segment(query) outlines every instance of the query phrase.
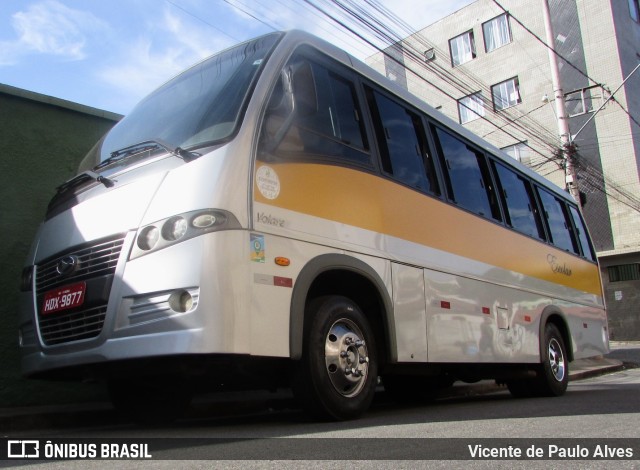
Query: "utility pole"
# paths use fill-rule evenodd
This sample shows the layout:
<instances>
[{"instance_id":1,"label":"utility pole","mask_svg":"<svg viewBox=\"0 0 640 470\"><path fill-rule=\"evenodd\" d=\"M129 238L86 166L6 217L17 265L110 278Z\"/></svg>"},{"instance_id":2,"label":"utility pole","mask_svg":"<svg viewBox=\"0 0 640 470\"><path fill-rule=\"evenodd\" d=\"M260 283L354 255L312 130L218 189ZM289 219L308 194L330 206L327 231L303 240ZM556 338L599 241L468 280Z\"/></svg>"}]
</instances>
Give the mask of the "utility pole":
<instances>
[{"instance_id":1,"label":"utility pole","mask_svg":"<svg viewBox=\"0 0 640 470\"><path fill-rule=\"evenodd\" d=\"M569 128L569 124L564 95L561 83L557 57L555 53L555 36L551 21L548 0L542 0L543 8L543 13L552 79L552 85L554 90L556 113L561 144L560 151L563 159L566 187L577 203L579 207L581 206L576 174L573 161L575 151Z\"/></svg>"}]
</instances>

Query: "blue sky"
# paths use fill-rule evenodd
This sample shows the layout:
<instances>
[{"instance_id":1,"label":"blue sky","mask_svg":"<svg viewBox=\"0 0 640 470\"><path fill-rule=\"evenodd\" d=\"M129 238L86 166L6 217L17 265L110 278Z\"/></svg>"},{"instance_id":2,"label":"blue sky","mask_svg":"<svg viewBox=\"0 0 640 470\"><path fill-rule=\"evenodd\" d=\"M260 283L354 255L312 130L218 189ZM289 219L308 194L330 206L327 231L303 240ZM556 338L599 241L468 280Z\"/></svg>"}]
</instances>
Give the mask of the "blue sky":
<instances>
[{"instance_id":1,"label":"blue sky","mask_svg":"<svg viewBox=\"0 0 640 470\"><path fill-rule=\"evenodd\" d=\"M165 81L187 67L220 50L247 39L278 29L303 29L323 37L363 59L374 51L349 38L302 0L0 0L0 79L1 83L119 113L125 114L143 97ZM383 4L415 29L424 27L470 3L473 0L380 0Z\"/></svg>"}]
</instances>

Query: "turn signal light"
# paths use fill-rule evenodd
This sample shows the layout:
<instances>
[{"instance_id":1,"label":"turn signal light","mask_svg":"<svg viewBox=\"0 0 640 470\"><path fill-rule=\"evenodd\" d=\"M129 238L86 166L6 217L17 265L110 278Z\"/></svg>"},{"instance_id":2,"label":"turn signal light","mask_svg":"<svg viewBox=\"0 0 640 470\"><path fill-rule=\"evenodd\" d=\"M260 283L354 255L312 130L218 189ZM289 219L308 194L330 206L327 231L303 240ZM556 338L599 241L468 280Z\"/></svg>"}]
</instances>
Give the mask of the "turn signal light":
<instances>
[{"instance_id":1,"label":"turn signal light","mask_svg":"<svg viewBox=\"0 0 640 470\"><path fill-rule=\"evenodd\" d=\"M290 265L290 259L285 257L277 257L275 258L275 262L278 266L282 266L285 267Z\"/></svg>"}]
</instances>

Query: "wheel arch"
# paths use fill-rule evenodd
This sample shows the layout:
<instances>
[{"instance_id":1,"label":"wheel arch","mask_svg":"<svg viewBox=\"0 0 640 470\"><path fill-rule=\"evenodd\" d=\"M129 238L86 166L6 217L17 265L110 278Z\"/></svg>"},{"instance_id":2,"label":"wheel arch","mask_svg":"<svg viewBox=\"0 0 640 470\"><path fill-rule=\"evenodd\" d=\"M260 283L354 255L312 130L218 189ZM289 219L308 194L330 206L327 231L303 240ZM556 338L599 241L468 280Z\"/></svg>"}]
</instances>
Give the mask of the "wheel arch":
<instances>
[{"instance_id":1,"label":"wheel arch","mask_svg":"<svg viewBox=\"0 0 640 470\"><path fill-rule=\"evenodd\" d=\"M559 307L552 305L544 309L541 316L539 327L539 338L540 358L541 362L545 354L544 335L546 325L550 323L554 324L559 330L564 342L569 362L574 361L573 344L568 322L565 314Z\"/></svg>"},{"instance_id":2,"label":"wheel arch","mask_svg":"<svg viewBox=\"0 0 640 470\"><path fill-rule=\"evenodd\" d=\"M378 273L362 260L343 254L324 254L314 258L307 263L298 276L294 285L291 304L289 340L290 358L297 360L302 357L303 343L307 322L305 322L306 306L309 300L322 295L342 295L349 298L358 304L371 324L378 344L379 356L382 361L395 360L395 329L393 315L393 304L384 282Z\"/></svg>"}]
</instances>

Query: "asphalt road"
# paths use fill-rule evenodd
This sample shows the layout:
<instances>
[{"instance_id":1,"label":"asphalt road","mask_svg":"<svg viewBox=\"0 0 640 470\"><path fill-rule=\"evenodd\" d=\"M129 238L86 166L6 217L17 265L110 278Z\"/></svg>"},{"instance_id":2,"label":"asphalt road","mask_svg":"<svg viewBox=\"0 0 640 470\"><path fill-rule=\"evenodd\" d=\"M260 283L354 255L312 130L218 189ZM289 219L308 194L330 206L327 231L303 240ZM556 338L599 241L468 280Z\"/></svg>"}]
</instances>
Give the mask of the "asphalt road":
<instances>
[{"instance_id":1,"label":"asphalt road","mask_svg":"<svg viewBox=\"0 0 640 470\"><path fill-rule=\"evenodd\" d=\"M487 394L446 398L427 405L401 405L389 401L383 393L379 393L371 410L359 420L336 423L319 423L311 421L284 396L261 405L227 414L211 413L205 402L200 403L188 418L170 426L152 428L120 422L108 413L101 414L94 420L77 425L38 430L37 437L64 442L85 442L108 443L110 439L149 444L149 451L157 461L75 461L36 463L21 461L0 462L0 466L19 465L24 468L171 468L343 468L352 466L377 468L639 468L640 462L640 369L629 368L612 374L571 382L565 396L556 398L513 399L506 390L495 390ZM633 460L611 460L593 459L596 447L605 445L631 453ZM624 361L640 363L640 345L617 345L611 356ZM518 460L522 457L509 452L540 449L551 460ZM33 431L24 430L11 438L34 437ZM495 459L490 452L504 452L508 460ZM586 451L590 458L586 460L571 458L571 452L580 458ZM478 452L485 452L484 458L477 459Z\"/></svg>"}]
</instances>

